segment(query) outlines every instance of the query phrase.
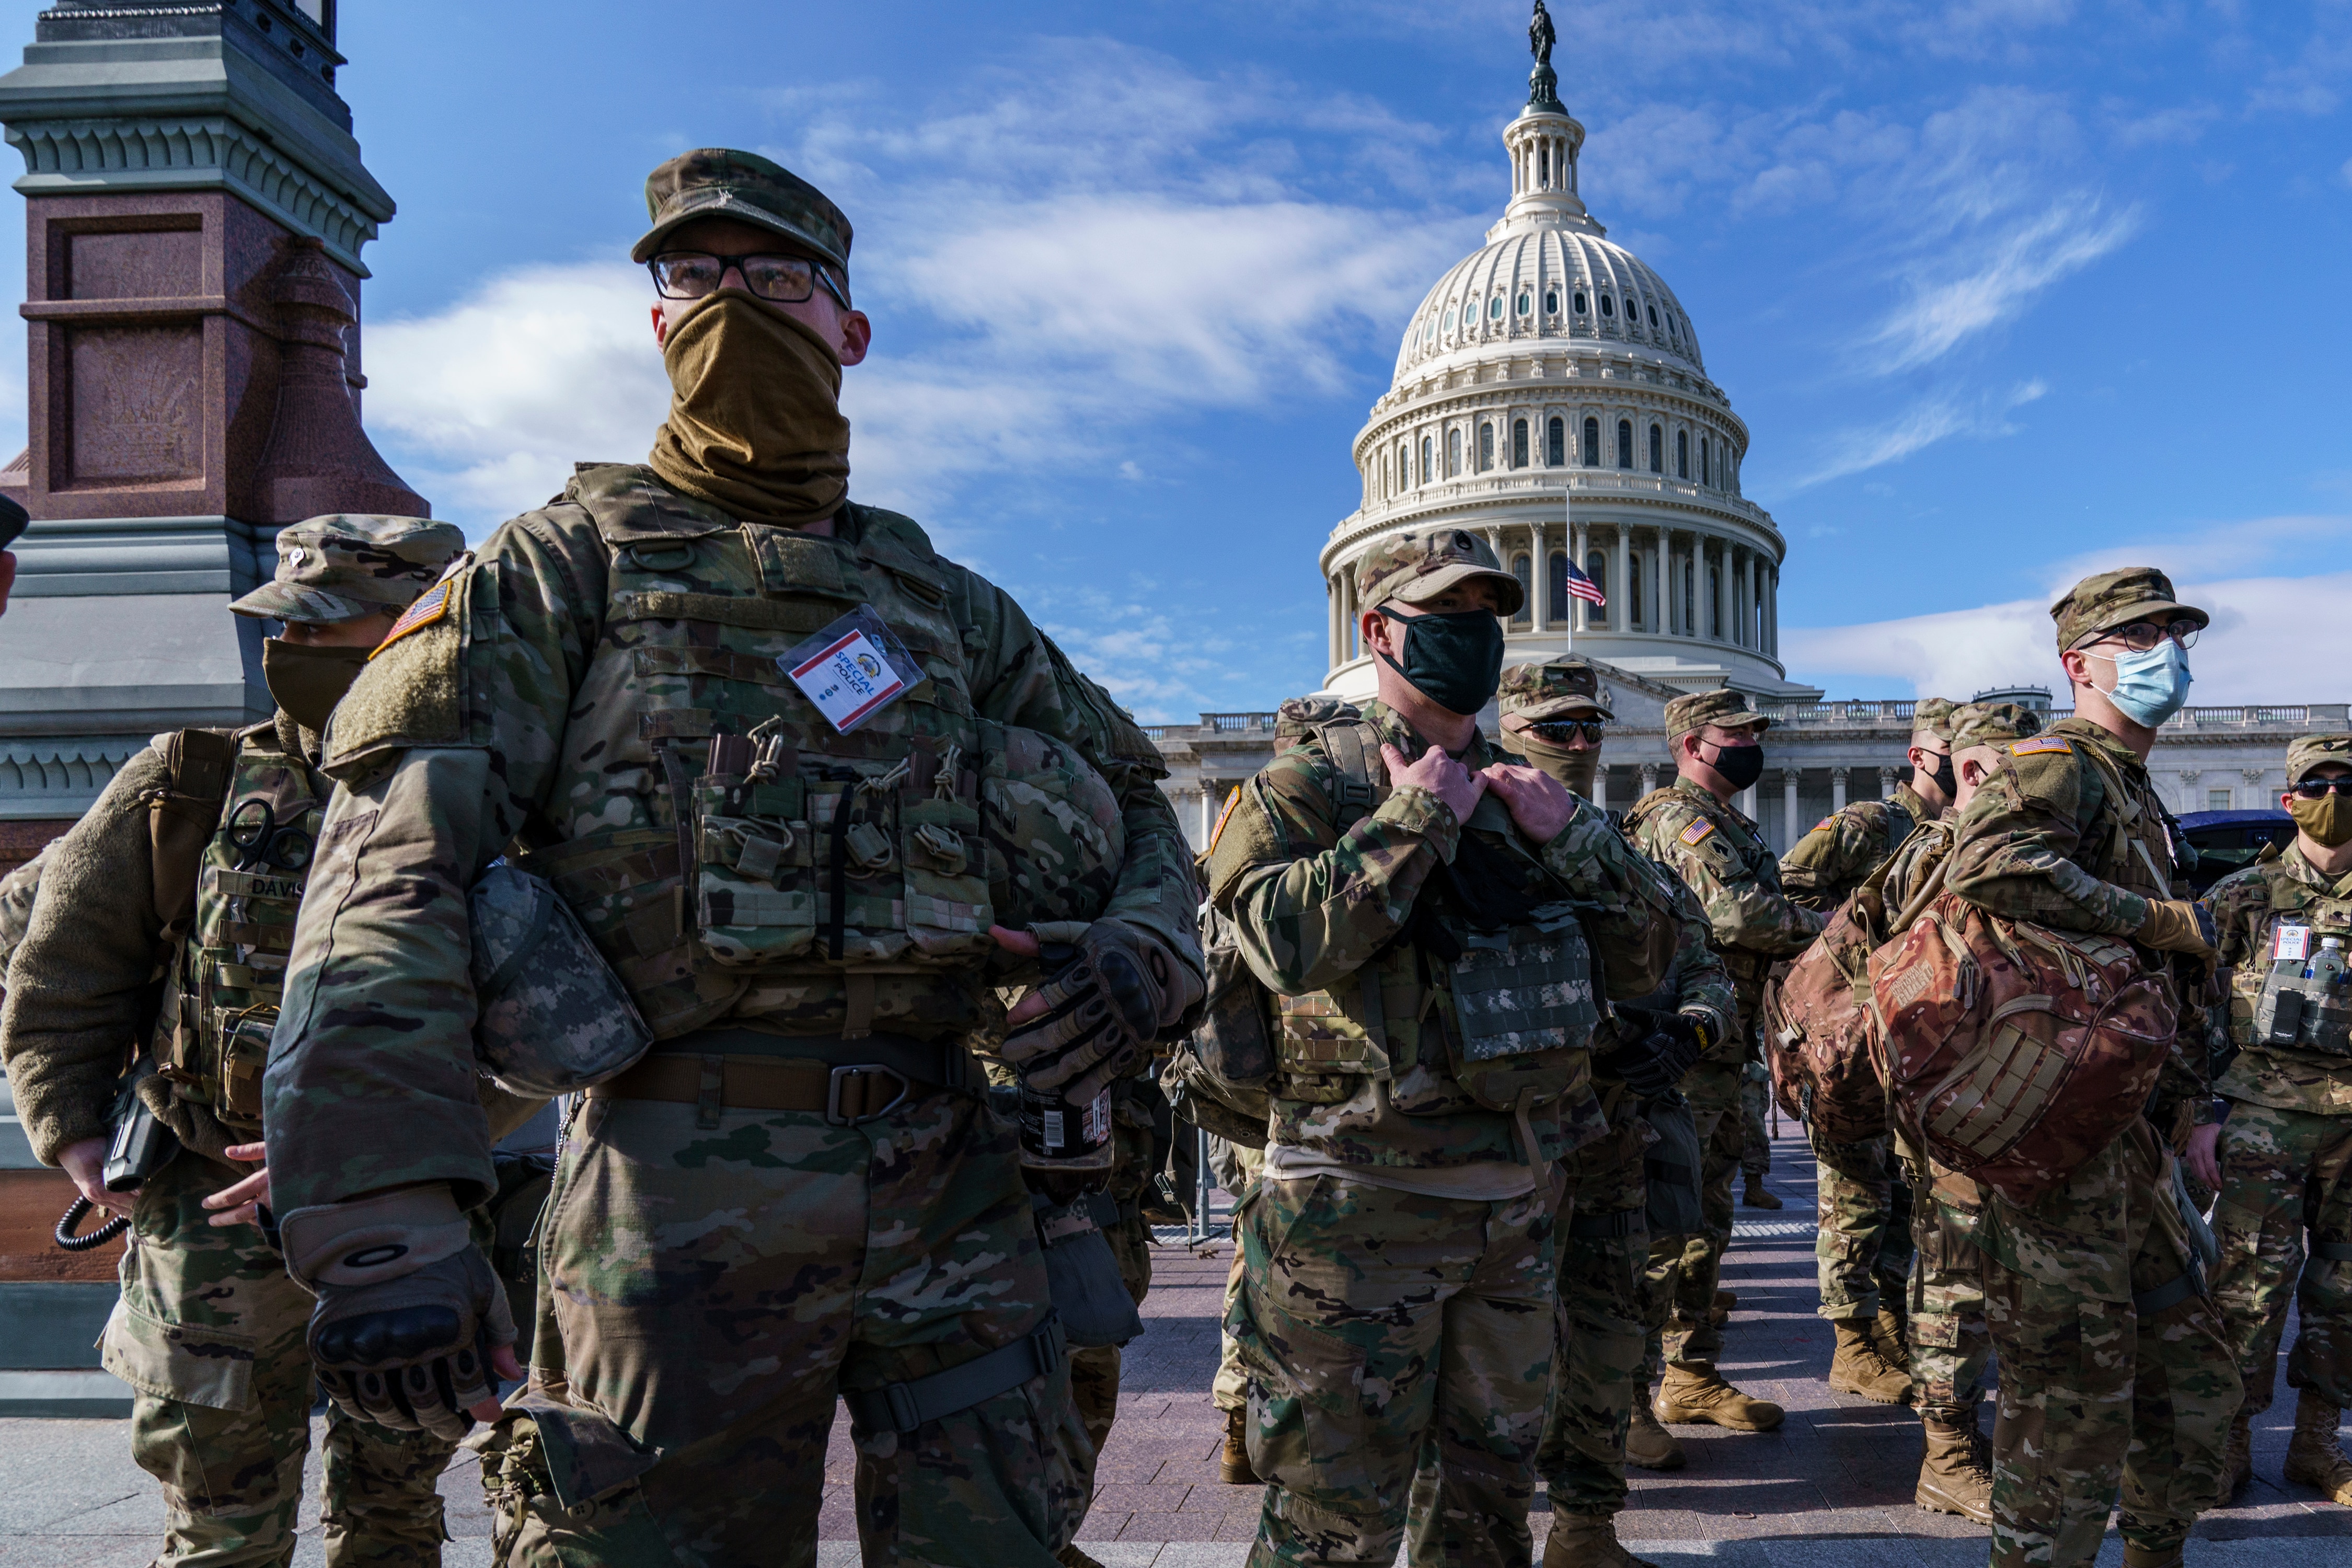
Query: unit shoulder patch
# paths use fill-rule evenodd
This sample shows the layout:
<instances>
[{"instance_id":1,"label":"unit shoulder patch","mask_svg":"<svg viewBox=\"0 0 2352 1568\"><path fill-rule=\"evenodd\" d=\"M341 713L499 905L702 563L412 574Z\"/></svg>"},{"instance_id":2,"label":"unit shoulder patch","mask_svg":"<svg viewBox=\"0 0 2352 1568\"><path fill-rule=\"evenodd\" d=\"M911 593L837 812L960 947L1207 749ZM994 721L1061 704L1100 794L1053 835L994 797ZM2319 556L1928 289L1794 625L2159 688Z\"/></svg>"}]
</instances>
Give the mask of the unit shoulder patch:
<instances>
[{"instance_id":1,"label":"unit shoulder patch","mask_svg":"<svg viewBox=\"0 0 2352 1568\"><path fill-rule=\"evenodd\" d=\"M2070 752L2073 747L2065 737L2057 735L2043 735L2011 742L2008 749L2011 755L2021 757L2040 754L2053 754Z\"/></svg>"},{"instance_id":2,"label":"unit shoulder patch","mask_svg":"<svg viewBox=\"0 0 2352 1568\"><path fill-rule=\"evenodd\" d=\"M1686 846L1696 847L1716 833L1716 824L1703 817L1694 821L1678 835L1679 841Z\"/></svg>"},{"instance_id":3,"label":"unit shoulder patch","mask_svg":"<svg viewBox=\"0 0 2352 1568\"><path fill-rule=\"evenodd\" d=\"M369 655L371 661L399 639L446 616L448 613L454 587L453 582L446 577L401 615L374 650Z\"/></svg>"}]
</instances>

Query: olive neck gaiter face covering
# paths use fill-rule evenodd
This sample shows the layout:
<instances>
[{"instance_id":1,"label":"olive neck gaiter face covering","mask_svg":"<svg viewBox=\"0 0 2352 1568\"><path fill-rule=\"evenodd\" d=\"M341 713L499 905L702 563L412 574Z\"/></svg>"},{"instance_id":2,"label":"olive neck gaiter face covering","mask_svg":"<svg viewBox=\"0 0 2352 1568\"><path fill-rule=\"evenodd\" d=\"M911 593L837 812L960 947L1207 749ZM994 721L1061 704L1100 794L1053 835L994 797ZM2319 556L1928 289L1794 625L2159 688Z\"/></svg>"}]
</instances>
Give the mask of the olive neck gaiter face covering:
<instances>
[{"instance_id":1,"label":"olive neck gaiter face covering","mask_svg":"<svg viewBox=\"0 0 2352 1568\"><path fill-rule=\"evenodd\" d=\"M2321 845L2332 848L2352 840L2352 800L2340 794L2332 792L2315 802L2297 797L2290 802L2288 809L2301 832Z\"/></svg>"},{"instance_id":2,"label":"olive neck gaiter face covering","mask_svg":"<svg viewBox=\"0 0 2352 1568\"><path fill-rule=\"evenodd\" d=\"M1550 744L1528 731L1506 735L1507 747L1526 756L1528 762L1580 797L1591 799L1601 754L1597 746L1574 749Z\"/></svg>"},{"instance_id":3,"label":"olive neck gaiter face covering","mask_svg":"<svg viewBox=\"0 0 2352 1568\"><path fill-rule=\"evenodd\" d=\"M264 680L277 706L306 730L321 732L333 710L366 663L373 649L362 647L298 645L268 637L263 647Z\"/></svg>"},{"instance_id":4,"label":"olive neck gaiter face covering","mask_svg":"<svg viewBox=\"0 0 2352 1568\"><path fill-rule=\"evenodd\" d=\"M842 370L836 353L811 329L737 289L717 290L674 326L664 343L664 362L673 386L673 401L648 462L665 482L742 521L798 530L835 513L846 492L850 426L837 406Z\"/></svg>"}]
</instances>

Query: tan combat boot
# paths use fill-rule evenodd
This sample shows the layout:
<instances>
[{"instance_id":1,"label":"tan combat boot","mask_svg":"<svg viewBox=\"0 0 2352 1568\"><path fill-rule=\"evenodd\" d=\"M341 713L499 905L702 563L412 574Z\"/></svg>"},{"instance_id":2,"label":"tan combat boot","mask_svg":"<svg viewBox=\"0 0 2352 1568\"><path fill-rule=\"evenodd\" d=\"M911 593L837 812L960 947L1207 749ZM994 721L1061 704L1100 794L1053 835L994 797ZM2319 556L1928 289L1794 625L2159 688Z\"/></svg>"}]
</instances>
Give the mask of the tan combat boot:
<instances>
[{"instance_id":1,"label":"tan combat boot","mask_svg":"<svg viewBox=\"0 0 2352 1568\"><path fill-rule=\"evenodd\" d=\"M1779 1427L1785 1416L1784 1409L1776 1404L1750 1398L1721 1378L1712 1363L1695 1363L1667 1365L1656 1402L1655 1415L1664 1424L1712 1424L1736 1431L1764 1432Z\"/></svg>"},{"instance_id":2,"label":"tan combat boot","mask_svg":"<svg viewBox=\"0 0 2352 1568\"><path fill-rule=\"evenodd\" d=\"M1543 1568L1656 1568L1655 1564L1630 1554L1615 1537L1612 1515L1567 1512L1554 1514L1542 1561Z\"/></svg>"},{"instance_id":3,"label":"tan combat boot","mask_svg":"<svg viewBox=\"0 0 2352 1568\"><path fill-rule=\"evenodd\" d=\"M1736 1309L1738 1300L1737 1293L1727 1289L1719 1289L1715 1291L1711 1303L1715 1308L1727 1312Z\"/></svg>"},{"instance_id":4,"label":"tan combat boot","mask_svg":"<svg viewBox=\"0 0 2352 1568\"><path fill-rule=\"evenodd\" d=\"M1241 1407L1227 1410L1227 1425L1220 1463L1221 1478L1225 1484L1250 1485L1260 1484L1260 1479L1255 1472L1246 1447L1246 1411Z\"/></svg>"},{"instance_id":5,"label":"tan combat boot","mask_svg":"<svg viewBox=\"0 0 2352 1568\"><path fill-rule=\"evenodd\" d=\"M1911 1371L1911 1358L1907 1344L1905 1314L1883 1306L1879 1309L1872 1331L1872 1339L1883 1359L1907 1373Z\"/></svg>"},{"instance_id":6,"label":"tan combat boot","mask_svg":"<svg viewBox=\"0 0 2352 1568\"><path fill-rule=\"evenodd\" d=\"M1957 1514L1988 1527L1992 1521L1990 1444L1979 1428L1973 1405L1958 1420L1923 1417L1926 1448L1915 1491L1915 1503L1923 1510Z\"/></svg>"},{"instance_id":7,"label":"tan combat boot","mask_svg":"<svg viewBox=\"0 0 2352 1568\"><path fill-rule=\"evenodd\" d=\"M1874 1321L1860 1317L1834 1321L1836 1347L1828 1380L1832 1391L1853 1394L1880 1404L1906 1405L1910 1394L1909 1373L1891 1364L1882 1354L1874 1337Z\"/></svg>"},{"instance_id":8,"label":"tan combat boot","mask_svg":"<svg viewBox=\"0 0 2352 1568\"><path fill-rule=\"evenodd\" d=\"M2159 1548L2146 1547L2127 1541L2124 1542L2123 1562L2126 1568L2185 1568L2184 1544L2179 1543Z\"/></svg>"},{"instance_id":9,"label":"tan combat boot","mask_svg":"<svg viewBox=\"0 0 2352 1568\"><path fill-rule=\"evenodd\" d=\"M1743 1202L1746 1206L1772 1210L1781 1209L1784 1205L1782 1200L1766 1187L1760 1175L1749 1174L1746 1179Z\"/></svg>"},{"instance_id":10,"label":"tan combat boot","mask_svg":"<svg viewBox=\"0 0 2352 1568\"><path fill-rule=\"evenodd\" d=\"M2283 1472L2287 1481L2313 1487L2336 1504L2352 1504L2352 1459L2348 1461L2337 1441L2336 1433L2342 1412L2315 1391L2307 1388L2299 1391L2295 1426Z\"/></svg>"},{"instance_id":11,"label":"tan combat boot","mask_svg":"<svg viewBox=\"0 0 2352 1568\"><path fill-rule=\"evenodd\" d=\"M2252 1412L2242 1407L2232 1421L2224 1447L2222 1502L2233 1501L2252 1480L2251 1447L2251 1426Z\"/></svg>"},{"instance_id":12,"label":"tan combat boot","mask_svg":"<svg viewBox=\"0 0 2352 1568\"><path fill-rule=\"evenodd\" d=\"M1649 1391L1644 1385L1634 1399L1625 1446L1626 1463L1635 1467L1654 1471L1672 1471L1683 1468L1687 1459L1676 1438L1660 1425L1653 1409Z\"/></svg>"},{"instance_id":13,"label":"tan combat boot","mask_svg":"<svg viewBox=\"0 0 2352 1568\"><path fill-rule=\"evenodd\" d=\"M1073 1542L1063 1548L1057 1555L1057 1562L1065 1568L1103 1568L1102 1564L1085 1552L1076 1543Z\"/></svg>"},{"instance_id":14,"label":"tan combat boot","mask_svg":"<svg viewBox=\"0 0 2352 1568\"><path fill-rule=\"evenodd\" d=\"M1708 1321L1712 1326L1719 1328L1727 1323L1738 1300L1736 1294L1727 1290L1717 1290L1708 1310Z\"/></svg>"}]
</instances>

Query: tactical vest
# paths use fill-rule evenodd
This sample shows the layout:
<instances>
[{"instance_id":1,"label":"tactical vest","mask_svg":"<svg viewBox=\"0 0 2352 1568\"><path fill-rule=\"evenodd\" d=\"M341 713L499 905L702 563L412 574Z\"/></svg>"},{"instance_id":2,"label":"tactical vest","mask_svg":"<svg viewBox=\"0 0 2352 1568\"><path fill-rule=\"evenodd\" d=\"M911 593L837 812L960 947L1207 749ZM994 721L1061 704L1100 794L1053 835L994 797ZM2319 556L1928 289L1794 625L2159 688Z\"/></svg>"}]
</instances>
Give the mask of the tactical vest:
<instances>
[{"instance_id":1,"label":"tactical vest","mask_svg":"<svg viewBox=\"0 0 2352 1568\"><path fill-rule=\"evenodd\" d=\"M2352 1056L2352 973L2346 970L2347 943L2352 943L2352 900L2337 899L2291 877L2274 876L2264 879L2273 917L2263 931L2264 946L2233 971L2232 986L2252 1016L2252 1032L2242 1043L2249 1047L2297 1049L2334 1056Z\"/></svg>"},{"instance_id":2,"label":"tactical vest","mask_svg":"<svg viewBox=\"0 0 2352 1568\"><path fill-rule=\"evenodd\" d=\"M215 826L194 858L194 899L184 926L166 910L165 937L178 937L157 1021L153 1057L179 1100L207 1106L229 1131L259 1135L262 1078L280 1001L299 909L332 782L282 749L274 725L264 723L235 732ZM178 874L168 827L153 835L159 905L175 896L170 885ZM174 737L170 761L176 787L190 770L182 753L210 736L197 731ZM153 802L152 822L166 823L173 802L162 797ZM195 788L174 787L181 801L204 798Z\"/></svg>"},{"instance_id":3,"label":"tactical vest","mask_svg":"<svg viewBox=\"0 0 2352 1568\"><path fill-rule=\"evenodd\" d=\"M1743 948L1717 945L1716 949L1738 993L1743 1014L1751 1013L1778 957ZM1769 867L1774 884L1778 884L1778 861L1752 823L1728 806L1721 806L1722 816L1738 829L1739 847L1734 850L1743 882L1761 879ZM1653 791L1626 813L1622 828L1630 842L1640 844L1640 831L1648 819L1668 803L1695 805L1687 794L1670 785ZM1724 836L1725 822L1703 808L1702 815L1716 824L1718 836Z\"/></svg>"},{"instance_id":4,"label":"tactical vest","mask_svg":"<svg viewBox=\"0 0 2352 1568\"><path fill-rule=\"evenodd\" d=\"M1276 1049L1283 1099L1335 1104L1352 1097L1356 1078L1391 1079L1419 1062L1413 1040L1443 1034L1450 1075L1467 1095L1490 1110L1507 1110L1590 1096L1590 1043L1600 1016L1591 954L1574 907L1563 900L1534 909L1525 920L1496 930L1474 930L1449 913L1438 921L1461 955L1447 961L1421 942L1397 941L1360 966L1339 989L1273 997L1278 1025ZM1343 835L1390 794L1376 727L1361 721L1342 721L1314 727L1336 772L1336 831ZM1502 801L1488 794L1462 826L1506 851L1528 858ZM1394 1018L1412 1018L1423 1026L1409 1036L1390 1029ZM1454 1023L1445 1022L1442 998L1452 994Z\"/></svg>"},{"instance_id":5,"label":"tactical vest","mask_svg":"<svg viewBox=\"0 0 2352 1568\"><path fill-rule=\"evenodd\" d=\"M575 692L546 814L556 833L518 860L557 886L627 986L656 1038L670 1038L731 1014L760 1016L790 1033L961 1032L979 1023L994 948L990 925L1097 918L1115 881L1124 845L1117 803L1098 773L1059 742L977 716L948 571L914 525L883 512L847 507L854 542L740 522L658 486L643 468L598 465L581 470L563 498L586 510L611 555L602 630ZM922 677L849 734L839 733L785 671L782 658L862 605L874 611L919 667Z\"/></svg>"}]
</instances>

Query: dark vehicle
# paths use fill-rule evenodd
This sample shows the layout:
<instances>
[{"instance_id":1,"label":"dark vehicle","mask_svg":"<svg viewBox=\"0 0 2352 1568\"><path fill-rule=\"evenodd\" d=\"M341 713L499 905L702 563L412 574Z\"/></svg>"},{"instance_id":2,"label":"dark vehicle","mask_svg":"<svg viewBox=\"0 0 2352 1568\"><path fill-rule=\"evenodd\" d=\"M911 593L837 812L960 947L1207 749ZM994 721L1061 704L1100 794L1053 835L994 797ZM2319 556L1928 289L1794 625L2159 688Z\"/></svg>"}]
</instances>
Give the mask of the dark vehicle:
<instances>
[{"instance_id":1,"label":"dark vehicle","mask_svg":"<svg viewBox=\"0 0 2352 1568\"><path fill-rule=\"evenodd\" d=\"M2221 878L2252 862L2268 845L2276 844L2283 848L2295 837L2296 828L2289 813L2276 809L2200 811L2178 818L2187 840L2199 851L2199 864L2189 879L2198 896L2201 896Z\"/></svg>"}]
</instances>

